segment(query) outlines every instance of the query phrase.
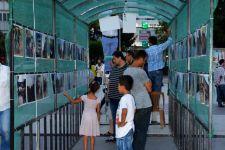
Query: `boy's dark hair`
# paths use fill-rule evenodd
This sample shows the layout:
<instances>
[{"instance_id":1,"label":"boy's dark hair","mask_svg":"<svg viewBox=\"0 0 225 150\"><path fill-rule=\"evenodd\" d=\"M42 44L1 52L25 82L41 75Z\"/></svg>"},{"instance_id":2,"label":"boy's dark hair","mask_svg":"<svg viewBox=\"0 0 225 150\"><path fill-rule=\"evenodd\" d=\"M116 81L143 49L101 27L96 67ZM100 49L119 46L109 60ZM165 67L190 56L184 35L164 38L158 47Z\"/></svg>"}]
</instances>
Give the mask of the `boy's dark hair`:
<instances>
[{"instance_id":1,"label":"boy's dark hair","mask_svg":"<svg viewBox=\"0 0 225 150\"><path fill-rule=\"evenodd\" d=\"M156 45L157 43L157 37L155 36L151 36L148 38L149 41L152 45Z\"/></svg>"},{"instance_id":2,"label":"boy's dark hair","mask_svg":"<svg viewBox=\"0 0 225 150\"><path fill-rule=\"evenodd\" d=\"M134 57L135 61L136 60L140 58L143 58L144 59L148 57L147 53L143 50L137 50L139 51L135 52Z\"/></svg>"},{"instance_id":3,"label":"boy's dark hair","mask_svg":"<svg viewBox=\"0 0 225 150\"><path fill-rule=\"evenodd\" d=\"M121 59L125 61L125 57L122 52L117 50L117 51L114 52L113 55L114 56L118 58L121 57Z\"/></svg>"},{"instance_id":4,"label":"boy's dark hair","mask_svg":"<svg viewBox=\"0 0 225 150\"><path fill-rule=\"evenodd\" d=\"M119 84L125 87L127 91L130 91L132 89L133 83L133 78L131 76L127 75L124 75L120 76L119 80Z\"/></svg>"},{"instance_id":5,"label":"boy's dark hair","mask_svg":"<svg viewBox=\"0 0 225 150\"><path fill-rule=\"evenodd\" d=\"M134 58L134 51L132 50L130 50L126 52L128 54Z\"/></svg>"},{"instance_id":6,"label":"boy's dark hair","mask_svg":"<svg viewBox=\"0 0 225 150\"><path fill-rule=\"evenodd\" d=\"M220 59L219 62L220 66L221 65L223 64L225 60L224 59Z\"/></svg>"},{"instance_id":7,"label":"boy's dark hair","mask_svg":"<svg viewBox=\"0 0 225 150\"><path fill-rule=\"evenodd\" d=\"M95 93L100 87L99 83L95 81L92 81L89 85L90 92L91 92Z\"/></svg>"}]
</instances>

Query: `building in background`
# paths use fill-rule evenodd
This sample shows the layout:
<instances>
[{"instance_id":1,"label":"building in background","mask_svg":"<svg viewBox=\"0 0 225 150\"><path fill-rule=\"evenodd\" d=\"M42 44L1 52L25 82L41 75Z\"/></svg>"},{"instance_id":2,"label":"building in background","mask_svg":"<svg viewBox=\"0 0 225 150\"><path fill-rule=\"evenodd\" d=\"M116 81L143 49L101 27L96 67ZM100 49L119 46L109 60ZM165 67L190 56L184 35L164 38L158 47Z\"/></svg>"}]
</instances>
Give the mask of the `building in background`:
<instances>
[{"instance_id":1,"label":"building in background","mask_svg":"<svg viewBox=\"0 0 225 150\"><path fill-rule=\"evenodd\" d=\"M0 0L0 31L4 33L7 33L9 29L9 7L8 0Z\"/></svg>"}]
</instances>

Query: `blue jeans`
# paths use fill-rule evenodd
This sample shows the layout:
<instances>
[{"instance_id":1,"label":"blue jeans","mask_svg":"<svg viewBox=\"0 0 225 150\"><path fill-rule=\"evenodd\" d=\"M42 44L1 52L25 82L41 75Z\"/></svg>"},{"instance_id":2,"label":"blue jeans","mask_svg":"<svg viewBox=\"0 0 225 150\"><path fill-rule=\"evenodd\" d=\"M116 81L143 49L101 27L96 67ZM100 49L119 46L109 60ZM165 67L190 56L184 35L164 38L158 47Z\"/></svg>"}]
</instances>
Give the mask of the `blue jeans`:
<instances>
[{"instance_id":1,"label":"blue jeans","mask_svg":"<svg viewBox=\"0 0 225 150\"><path fill-rule=\"evenodd\" d=\"M118 150L133 150L132 146L133 138L133 129L132 129L127 133L128 134L123 137L119 138L116 139L117 149Z\"/></svg>"},{"instance_id":2,"label":"blue jeans","mask_svg":"<svg viewBox=\"0 0 225 150\"><path fill-rule=\"evenodd\" d=\"M133 149L136 150L145 150L145 146L146 142L148 128L150 120L151 113L152 107L150 107L148 108L136 109L136 111L134 117L135 132L134 133Z\"/></svg>"},{"instance_id":3,"label":"blue jeans","mask_svg":"<svg viewBox=\"0 0 225 150\"><path fill-rule=\"evenodd\" d=\"M161 68L160 70L152 71L148 72L148 75L151 81L153 86L152 87L152 91L156 91L161 92L161 88L163 84L163 71Z\"/></svg>"},{"instance_id":4,"label":"blue jeans","mask_svg":"<svg viewBox=\"0 0 225 150\"><path fill-rule=\"evenodd\" d=\"M10 109L8 109L4 111L0 111L0 133L1 137L0 150L9 150L10 148Z\"/></svg>"},{"instance_id":5,"label":"blue jeans","mask_svg":"<svg viewBox=\"0 0 225 150\"><path fill-rule=\"evenodd\" d=\"M115 133L116 133L115 129L116 121L116 114L119 103L119 100L110 99L110 109L112 114L113 126L113 134L115 138Z\"/></svg>"}]
</instances>

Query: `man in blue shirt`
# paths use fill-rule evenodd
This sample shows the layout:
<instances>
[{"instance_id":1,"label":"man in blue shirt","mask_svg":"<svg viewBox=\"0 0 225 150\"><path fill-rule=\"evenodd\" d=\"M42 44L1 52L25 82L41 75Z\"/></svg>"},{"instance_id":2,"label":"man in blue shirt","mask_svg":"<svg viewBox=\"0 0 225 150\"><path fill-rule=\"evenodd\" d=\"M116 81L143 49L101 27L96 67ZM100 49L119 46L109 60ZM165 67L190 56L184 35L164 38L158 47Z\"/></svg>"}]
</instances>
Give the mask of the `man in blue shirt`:
<instances>
[{"instance_id":1,"label":"man in blue shirt","mask_svg":"<svg viewBox=\"0 0 225 150\"><path fill-rule=\"evenodd\" d=\"M170 31L167 31L166 34L167 37L168 35L168 38L166 42L161 44L157 45L157 37L155 36L151 36L149 37L149 41L150 47L145 50L148 55L148 74L150 79L151 79L153 86L152 91L157 91L161 92L162 83L163 77L163 69L165 65L165 63L163 59L163 53L172 43L172 39L173 38L169 37Z\"/></svg>"}]
</instances>

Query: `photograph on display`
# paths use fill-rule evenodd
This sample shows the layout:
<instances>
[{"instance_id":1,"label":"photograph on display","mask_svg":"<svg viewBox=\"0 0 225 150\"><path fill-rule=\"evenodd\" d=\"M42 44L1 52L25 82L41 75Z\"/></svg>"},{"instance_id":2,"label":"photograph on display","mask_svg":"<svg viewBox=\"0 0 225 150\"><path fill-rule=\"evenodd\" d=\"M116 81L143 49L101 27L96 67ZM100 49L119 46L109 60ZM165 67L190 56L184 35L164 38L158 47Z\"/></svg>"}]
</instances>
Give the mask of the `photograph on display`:
<instances>
[{"instance_id":1,"label":"photograph on display","mask_svg":"<svg viewBox=\"0 0 225 150\"><path fill-rule=\"evenodd\" d=\"M196 100L202 104L207 105L209 104L209 84L208 77L210 76L206 75L198 75L197 78L197 87Z\"/></svg>"},{"instance_id":2,"label":"photograph on display","mask_svg":"<svg viewBox=\"0 0 225 150\"><path fill-rule=\"evenodd\" d=\"M196 74L194 73L190 73L189 76L189 82L190 94L191 96L195 96L196 92Z\"/></svg>"},{"instance_id":3,"label":"photograph on display","mask_svg":"<svg viewBox=\"0 0 225 150\"><path fill-rule=\"evenodd\" d=\"M192 57L195 57L197 54L197 32L194 32L193 36L192 37L192 48L191 46L192 52Z\"/></svg>"},{"instance_id":4,"label":"photograph on display","mask_svg":"<svg viewBox=\"0 0 225 150\"><path fill-rule=\"evenodd\" d=\"M14 26L13 31L13 39L14 55L19 56L24 56L24 50L23 35L24 29L22 27L18 26Z\"/></svg>"},{"instance_id":5,"label":"photograph on display","mask_svg":"<svg viewBox=\"0 0 225 150\"><path fill-rule=\"evenodd\" d=\"M180 92L181 94L183 87L183 73L178 72L177 75L177 88L176 88L178 92Z\"/></svg>"},{"instance_id":6,"label":"photograph on display","mask_svg":"<svg viewBox=\"0 0 225 150\"><path fill-rule=\"evenodd\" d=\"M75 71L74 74L74 83L76 88L78 84L77 82L78 82L77 78L78 74L77 76L77 71Z\"/></svg>"},{"instance_id":7,"label":"photograph on display","mask_svg":"<svg viewBox=\"0 0 225 150\"><path fill-rule=\"evenodd\" d=\"M72 44L73 46L73 43L69 43L68 56L68 60L71 60L72 58L72 50L73 52L72 48L73 50Z\"/></svg>"},{"instance_id":8,"label":"photograph on display","mask_svg":"<svg viewBox=\"0 0 225 150\"><path fill-rule=\"evenodd\" d=\"M36 57L42 57L42 34L38 32L36 32Z\"/></svg>"},{"instance_id":9,"label":"photograph on display","mask_svg":"<svg viewBox=\"0 0 225 150\"><path fill-rule=\"evenodd\" d=\"M27 85L27 102L31 102L35 101L35 75L31 74L30 75L26 75Z\"/></svg>"},{"instance_id":10,"label":"photograph on display","mask_svg":"<svg viewBox=\"0 0 225 150\"><path fill-rule=\"evenodd\" d=\"M26 36L25 37L26 41L25 39L26 43L26 50L25 48L26 52L26 57L34 57L34 47L35 49L34 44L34 35L32 30L26 29Z\"/></svg>"},{"instance_id":11,"label":"photograph on display","mask_svg":"<svg viewBox=\"0 0 225 150\"><path fill-rule=\"evenodd\" d=\"M64 58L63 54L64 48L64 40L59 39L57 40L58 46L58 57L59 59L63 59Z\"/></svg>"},{"instance_id":12,"label":"photograph on display","mask_svg":"<svg viewBox=\"0 0 225 150\"><path fill-rule=\"evenodd\" d=\"M188 78L189 74L185 73L184 75L183 73L183 93L184 91L187 95L189 92L189 83Z\"/></svg>"},{"instance_id":13,"label":"photograph on display","mask_svg":"<svg viewBox=\"0 0 225 150\"><path fill-rule=\"evenodd\" d=\"M193 35L192 33L188 39L190 44L190 50L189 57L192 57L194 55L193 52L192 48L192 44L193 40L192 42L193 36ZM188 40L187 43L188 45ZM187 48L188 48L188 47L187 46Z\"/></svg>"},{"instance_id":14,"label":"photograph on display","mask_svg":"<svg viewBox=\"0 0 225 150\"><path fill-rule=\"evenodd\" d=\"M188 55L188 42L187 38L184 38L183 41L183 58L186 59Z\"/></svg>"},{"instance_id":15,"label":"photograph on display","mask_svg":"<svg viewBox=\"0 0 225 150\"><path fill-rule=\"evenodd\" d=\"M70 80L71 88L75 88L75 83L74 76L74 72L70 72Z\"/></svg>"},{"instance_id":16,"label":"photograph on display","mask_svg":"<svg viewBox=\"0 0 225 150\"><path fill-rule=\"evenodd\" d=\"M202 50L202 55L206 55L207 51L207 26L202 26L201 31L201 42L202 46L201 44Z\"/></svg>"},{"instance_id":17,"label":"photograph on display","mask_svg":"<svg viewBox=\"0 0 225 150\"><path fill-rule=\"evenodd\" d=\"M68 73L64 73L64 90L67 91L69 90L68 86L69 84L68 77Z\"/></svg>"},{"instance_id":18,"label":"photograph on display","mask_svg":"<svg viewBox=\"0 0 225 150\"><path fill-rule=\"evenodd\" d=\"M43 58L48 58L48 36L44 34L42 34L42 52Z\"/></svg>"},{"instance_id":19,"label":"photograph on display","mask_svg":"<svg viewBox=\"0 0 225 150\"><path fill-rule=\"evenodd\" d=\"M55 83L56 78L56 74L54 73L52 73L51 76L52 82L52 86L54 94L56 94L56 83L55 85L56 81Z\"/></svg>"},{"instance_id":20,"label":"photograph on display","mask_svg":"<svg viewBox=\"0 0 225 150\"><path fill-rule=\"evenodd\" d=\"M63 40L63 48L62 55L62 59L67 59L67 43L66 45L67 42Z\"/></svg>"},{"instance_id":21,"label":"photograph on display","mask_svg":"<svg viewBox=\"0 0 225 150\"><path fill-rule=\"evenodd\" d=\"M18 100L18 104L19 106L26 103L26 75L21 75L17 76L17 88Z\"/></svg>"},{"instance_id":22,"label":"photograph on display","mask_svg":"<svg viewBox=\"0 0 225 150\"><path fill-rule=\"evenodd\" d=\"M72 44L72 59L75 60L76 60L76 46L73 42Z\"/></svg>"},{"instance_id":23,"label":"photograph on display","mask_svg":"<svg viewBox=\"0 0 225 150\"><path fill-rule=\"evenodd\" d=\"M64 59L68 60L68 56L69 46L69 42L65 41L64 46L64 52L63 50L64 54L63 52L64 58Z\"/></svg>"},{"instance_id":24,"label":"photograph on display","mask_svg":"<svg viewBox=\"0 0 225 150\"><path fill-rule=\"evenodd\" d=\"M63 92L64 90L64 74L62 73L57 73L56 76L56 92L59 93Z\"/></svg>"},{"instance_id":25,"label":"photograph on display","mask_svg":"<svg viewBox=\"0 0 225 150\"><path fill-rule=\"evenodd\" d=\"M197 55L202 55L202 44L201 31L200 29L197 29Z\"/></svg>"},{"instance_id":26,"label":"photograph on display","mask_svg":"<svg viewBox=\"0 0 225 150\"><path fill-rule=\"evenodd\" d=\"M37 75L36 78L36 100L39 100L43 98L43 79L42 75Z\"/></svg>"},{"instance_id":27,"label":"photograph on display","mask_svg":"<svg viewBox=\"0 0 225 150\"><path fill-rule=\"evenodd\" d=\"M183 40L179 42L179 49L180 55L180 59L183 59L184 57L184 45Z\"/></svg>"},{"instance_id":28,"label":"photograph on display","mask_svg":"<svg viewBox=\"0 0 225 150\"><path fill-rule=\"evenodd\" d=\"M71 84L73 83L70 82L72 77L70 76L70 72L68 72L67 75L67 86L69 87L67 87L69 91L71 88Z\"/></svg>"},{"instance_id":29,"label":"photograph on display","mask_svg":"<svg viewBox=\"0 0 225 150\"><path fill-rule=\"evenodd\" d=\"M49 74L43 74L43 97L47 97L48 95L48 80Z\"/></svg>"},{"instance_id":30,"label":"photograph on display","mask_svg":"<svg viewBox=\"0 0 225 150\"><path fill-rule=\"evenodd\" d=\"M49 57L48 58L54 59L55 57L55 53L54 42L54 38L52 37L50 37L48 38L49 42L49 51L48 55Z\"/></svg>"}]
</instances>

